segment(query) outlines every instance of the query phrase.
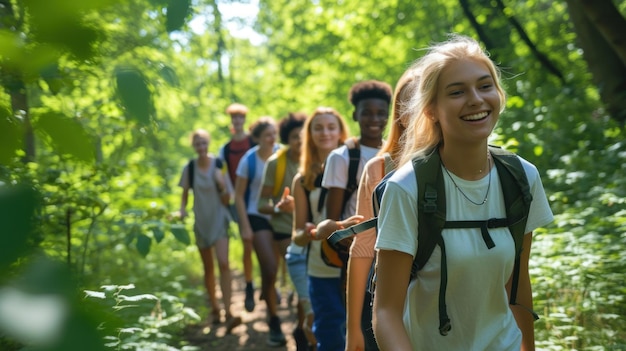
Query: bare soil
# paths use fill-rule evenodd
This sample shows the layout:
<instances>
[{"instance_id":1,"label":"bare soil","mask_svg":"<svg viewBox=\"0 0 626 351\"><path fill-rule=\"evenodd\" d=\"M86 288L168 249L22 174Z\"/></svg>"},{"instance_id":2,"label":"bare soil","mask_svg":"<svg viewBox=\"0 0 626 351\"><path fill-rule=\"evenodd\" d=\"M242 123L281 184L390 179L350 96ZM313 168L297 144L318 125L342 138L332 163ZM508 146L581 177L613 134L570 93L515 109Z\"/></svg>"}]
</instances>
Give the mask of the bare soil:
<instances>
[{"instance_id":1,"label":"bare soil","mask_svg":"<svg viewBox=\"0 0 626 351\"><path fill-rule=\"evenodd\" d=\"M280 287L281 298L278 314L282 322L282 329L288 343L281 347L271 347L266 344L269 331L267 321L266 306L264 301L259 301L260 288L256 288L255 294L256 308L251 312L247 312L244 307L245 289L244 279L240 273L233 272L233 290L232 309L234 314L239 313L244 323L233 329L230 334L226 334L226 324L213 325L207 320L200 323L186 326L182 337L191 344L199 347L204 351L234 351L238 350L271 351L279 350L296 351L295 343L292 333L296 325L297 319L295 313L295 306L297 298L292 293L293 289L290 282Z\"/></svg>"}]
</instances>

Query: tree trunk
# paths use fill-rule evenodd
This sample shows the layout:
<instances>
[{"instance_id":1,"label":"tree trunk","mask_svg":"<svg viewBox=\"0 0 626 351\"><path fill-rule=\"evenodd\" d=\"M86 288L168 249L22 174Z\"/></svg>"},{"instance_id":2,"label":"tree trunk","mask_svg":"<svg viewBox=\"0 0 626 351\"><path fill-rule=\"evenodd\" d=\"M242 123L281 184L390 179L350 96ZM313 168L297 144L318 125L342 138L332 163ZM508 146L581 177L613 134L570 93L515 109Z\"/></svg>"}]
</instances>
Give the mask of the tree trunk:
<instances>
[{"instance_id":1,"label":"tree trunk","mask_svg":"<svg viewBox=\"0 0 626 351\"><path fill-rule=\"evenodd\" d=\"M622 62L626 67L626 38L624 34L626 31L626 19L620 13L611 0L580 0L580 5L584 12L606 41L620 58ZM573 1L571 0L568 3Z\"/></svg>"},{"instance_id":2,"label":"tree trunk","mask_svg":"<svg viewBox=\"0 0 626 351\"><path fill-rule=\"evenodd\" d=\"M19 117L23 124L24 142L24 147L25 155L22 162L32 162L35 158L35 141L33 129L31 124L26 87L21 73L11 62L10 58L4 61L0 66L0 75L3 87L9 93L11 102L12 112L14 116ZM0 0L0 29L17 33L22 26L23 14L23 9L16 14L14 10L12 2L8 0Z\"/></svg>"},{"instance_id":3,"label":"tree trunk","mask_svg":"<svg viewBox=\"0 0 626 351\"><path fill-rule=\"evenodd\" d=\"M594 83L598 88L601 98L610 116L623 124L626 120L626 65L616 50L605 38L590 16L599 20L597 16L605 11L606 1L587 1L586 7L582 5L586 1L572 0L567 0L568 10L577 35L578 44L583 50L583 55L593 78ZM608 31L620 29L604 24L599 24ZM622 27L619 32L623 33L626 29ZM607 15L609 19L615 17Z\"/></svg>"},{"instance_id":4,"label":"tree trunk","mask_svg":"<svg viewBox=\"0 0 626 351\"><path fill-rule=\"evenodd\" d=\"M26 89L22 81L13 82L18 85L18 86L10 90L11 103L13 114L21 119L23 124L24 142L24 149L25 155L23 159L22 159L24 163L35 161L35 139L30 117Z\"/></svg>"}]
</instances>

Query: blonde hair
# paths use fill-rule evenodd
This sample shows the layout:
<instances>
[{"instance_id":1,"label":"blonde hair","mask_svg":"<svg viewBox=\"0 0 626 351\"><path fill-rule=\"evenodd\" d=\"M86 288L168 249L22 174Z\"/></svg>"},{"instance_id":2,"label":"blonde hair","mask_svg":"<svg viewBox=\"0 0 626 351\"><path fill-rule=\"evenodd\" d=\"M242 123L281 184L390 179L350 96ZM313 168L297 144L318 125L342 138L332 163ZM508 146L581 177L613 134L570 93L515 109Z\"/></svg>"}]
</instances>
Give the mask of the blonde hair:
<instances>
[{"instance_id":1,"label":"blonde hair","mask_svg":"<svg viewBox=\"0 0 626 351\"><path fill-rule=\"evenodd\" d=\"M207 142L210 142L210 134L204 129L199 128L195 130L190 134L190 142L193 147L194 140L199 137L201 137L207 139Z\"/></svg>"},{"instance_id":2,"label":"blonde hair","mask_svg":"<svg viewBox=\"0 0 626 351\"><path fill-rule=\"evenodd\" d=\"M469 37L458 35L451 35L450 40L431 46L425 56L413 63L410 69L414 69L421 78L413 82L413 95L408 103L407 107L413 117L410 120L402 141L402 150L399 164L403 164L418 156L422 156L442 142L443 138L441 129L439 124L428 117L427 112L433 108L437 99L438 81L441 73L450 63L465 59L471 59L485 64L494 80L494 85L500 98L499 109L502 113L506 103L506 95L500 83L500 72L488 55L480 46L478 42Z\"/></svg>"},{"instance_id":3,"label":"blonde hair","mask_svg":"<svg viewBox=\"0 0 626 351\"><path fill-rule=\"evenodd\" d=\"M231 103L226 109L226 113L230 115L236 114L239 113L245 115L247 115L248 111L248 109L245 105L238 103Z\"/></svg>"},{"instance_id":4,"label":"blonde hair","mask_svg":"<svg viewBox=\"0 0 626 351\"><path fill-rule=\"evenodd\" d=\"M398 166L399 159L402 149L402 144L401 140L407 128L409 120L411 116L407 108L407 104L412 97L415 86L415 81L419 79L416 70L410 68L405 71L396 84L393 97L392 114L392 120L389 134L385 143L378 153L378 155L389 154L394 164L394 168Z\"/></svg>"},{"instance_id":5,"label":"blonde hair","mask_svg":"<svg viewBox=\"0 0 626 351\"><path fill-rule=\"evenodd\" d=\"M348 127L344 119L335 109L328 107L318 107L311 116L305 120L303 128L304 133L303 137L299 172L302 176L304 189L311 190L314 188L314 183L317 176L323 171L323 167L325 160L321 158L316 145L314 144L312 136L312 123L316 116L328 114L335 116L340 127L340 135L337 147L343 144L348 137Z\"/></svg>"}]
</instances>

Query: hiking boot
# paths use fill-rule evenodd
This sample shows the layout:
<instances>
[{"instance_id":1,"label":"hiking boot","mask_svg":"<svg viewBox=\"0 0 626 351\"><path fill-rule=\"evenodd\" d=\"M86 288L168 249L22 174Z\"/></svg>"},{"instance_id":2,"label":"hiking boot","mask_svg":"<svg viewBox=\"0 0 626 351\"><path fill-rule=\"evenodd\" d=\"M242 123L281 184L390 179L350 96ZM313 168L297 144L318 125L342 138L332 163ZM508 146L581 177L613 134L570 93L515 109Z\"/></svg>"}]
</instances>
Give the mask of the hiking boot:
<instances>
[{"instance_id":1,"label":"hiking boot","mask_svg":"<svg viewBox=\"0 0 626 351\"><path fill-rule=\"evenodd\" d=\"M255 307L254 294L254 289L252 283L250 282L251 283L246 283L245 294L244 306L247 312L251 312L253 311Z\"/></svg>"},{"instance_id":2,"label":"hiking boot","mask_svg":"<svg viewBox=\"0 0 626 351\"><path fill-rule=\"evenodd\" d=\"M286 339L281 329L281 324L280 319L276 316L271 316L269 323L269 336L267 341L267 345L273 347L277 347L286 345Z\"/></svg>"},{"instance_id":3,"label":"hiking boot","mask_svg":"<svg viewBox=\"0 0 626 351\"><path fill-rule=\"evenodd\" d=\"M299 351L308 351L309 349L309 345L308 340L304 331L302 328L295 328L292 334L296 344L296 350Z\"/></svg>"}]
</instances>

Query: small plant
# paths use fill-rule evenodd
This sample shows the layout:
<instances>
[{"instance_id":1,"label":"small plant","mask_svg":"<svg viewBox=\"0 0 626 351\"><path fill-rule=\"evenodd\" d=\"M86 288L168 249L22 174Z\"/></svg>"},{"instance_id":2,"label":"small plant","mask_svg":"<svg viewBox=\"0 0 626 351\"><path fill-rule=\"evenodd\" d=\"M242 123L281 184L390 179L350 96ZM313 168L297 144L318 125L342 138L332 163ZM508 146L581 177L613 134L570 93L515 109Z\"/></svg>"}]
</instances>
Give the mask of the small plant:
<instances>
[{"instance_id":1,"label":"small plant","mask_svg":"<svg viewBox=\"0 0 626 351\"><path fill-rule=\"evenodd\" d=\"M131 295L127 293L135 288L134 284L127 285L108 285L102 286L100 291L85 290L87 298L100 300L106 307L111 308L118 317L123 320L123 327L117 328L117 334L105 336L106 346L114 350L180 350L172 344L179 344L175 336L182 327L191 321L197 321L202 318L191 308L185 306L178 297L166 293L144 294ZM187 345L183 350L192 350Z\"/></svg>"}]
</instances>

